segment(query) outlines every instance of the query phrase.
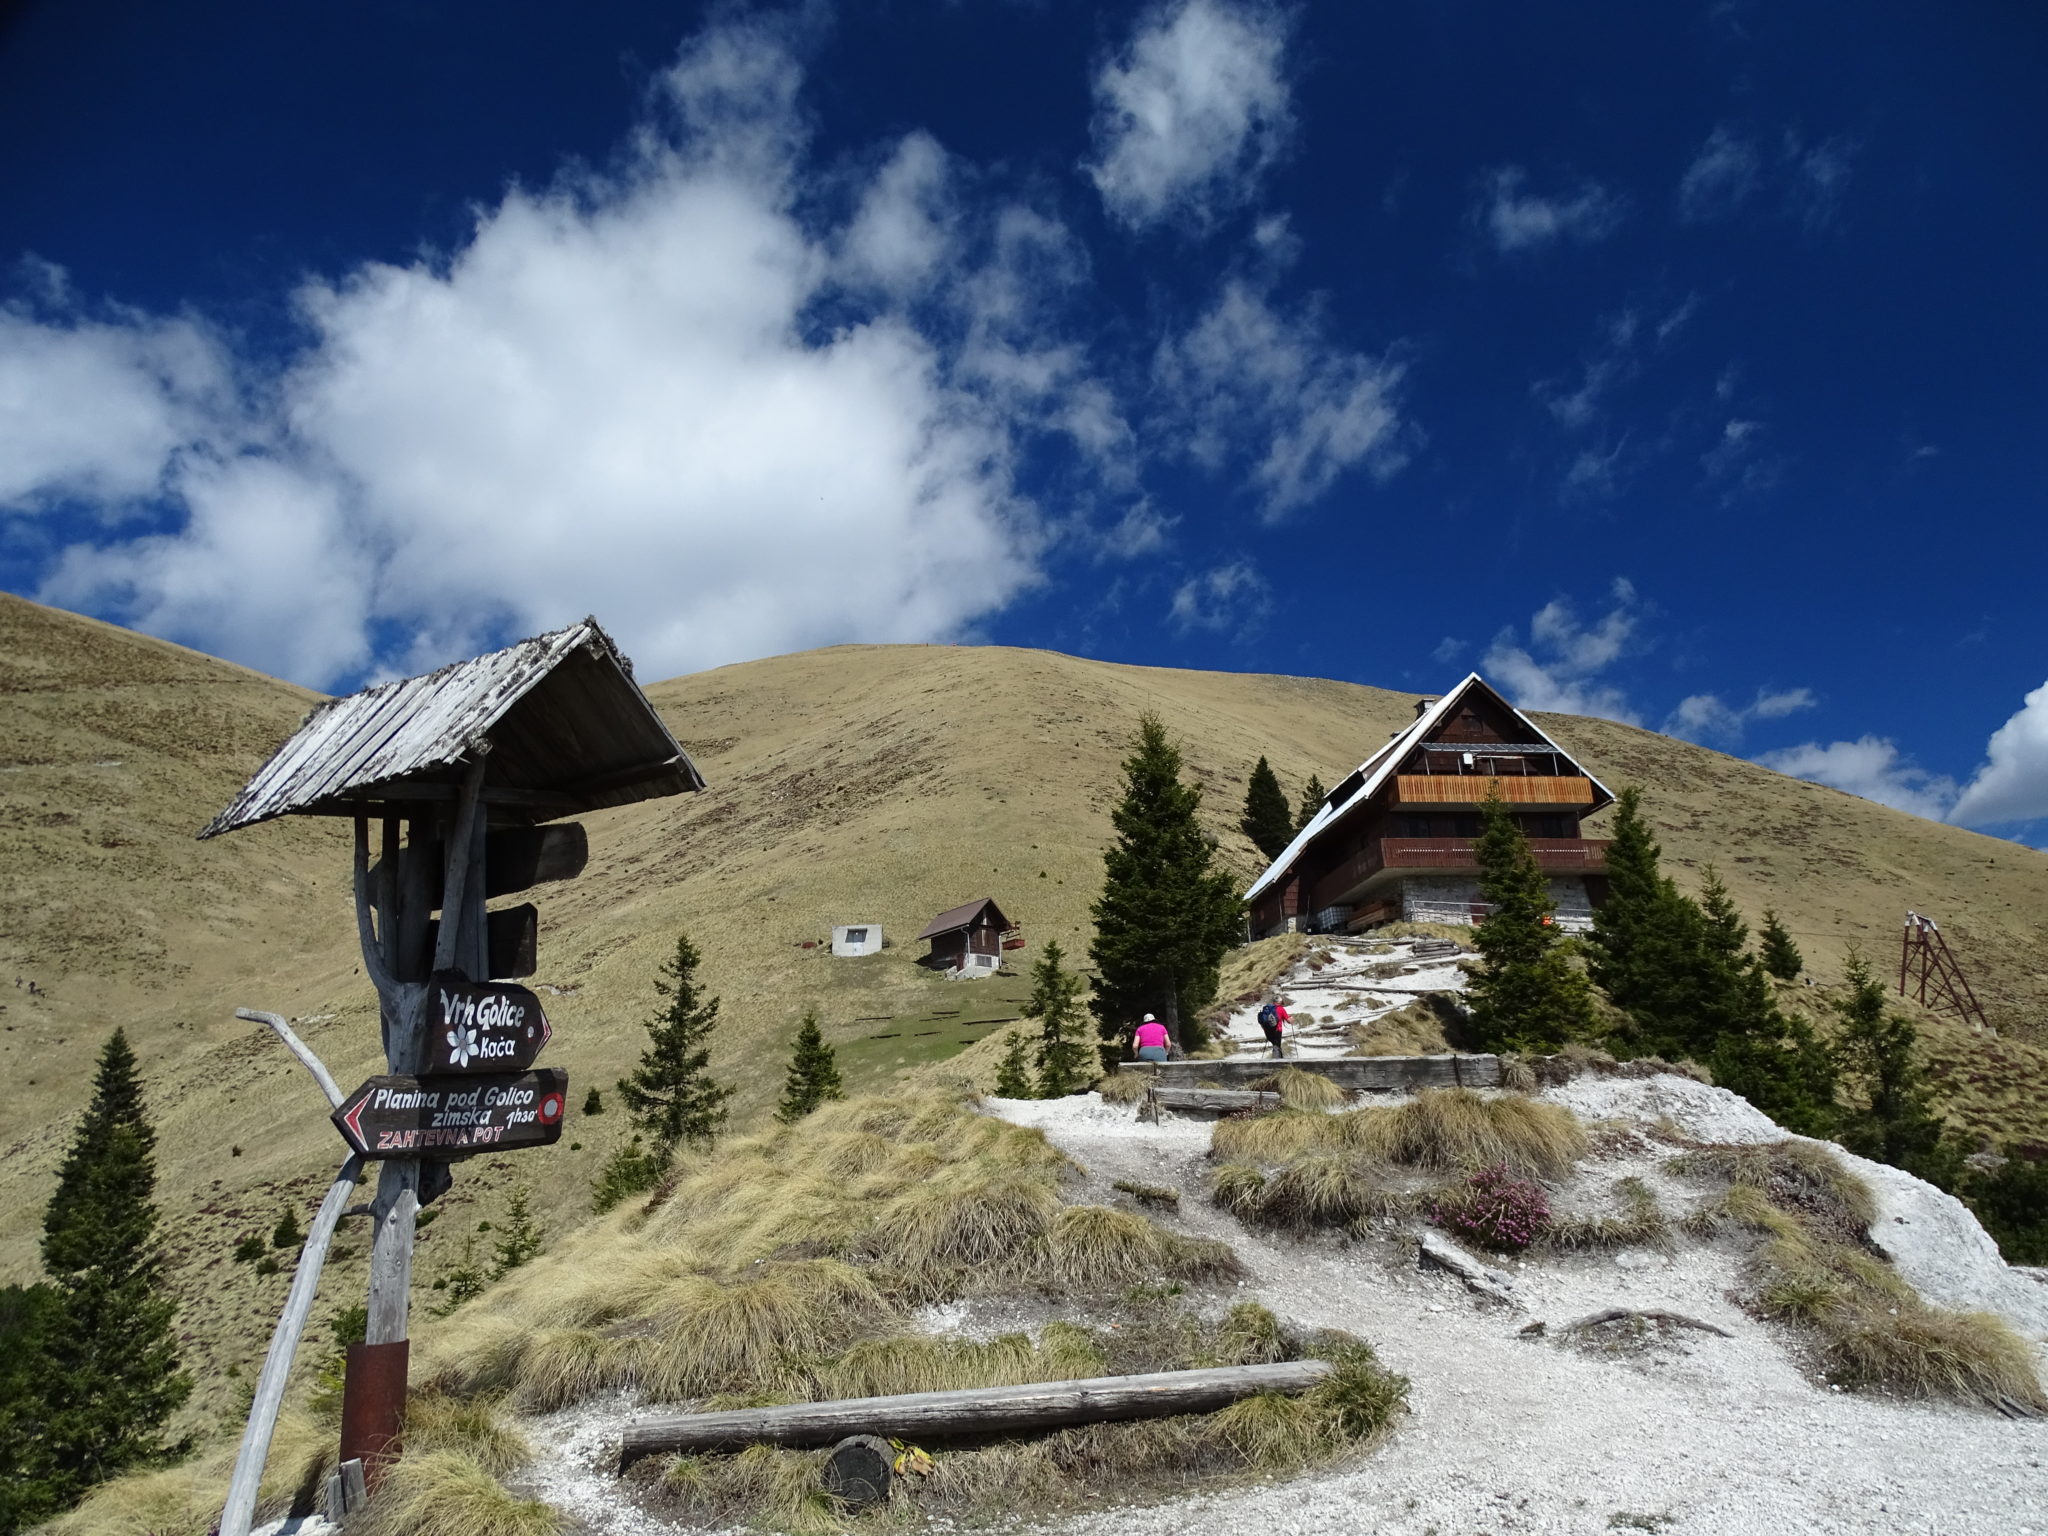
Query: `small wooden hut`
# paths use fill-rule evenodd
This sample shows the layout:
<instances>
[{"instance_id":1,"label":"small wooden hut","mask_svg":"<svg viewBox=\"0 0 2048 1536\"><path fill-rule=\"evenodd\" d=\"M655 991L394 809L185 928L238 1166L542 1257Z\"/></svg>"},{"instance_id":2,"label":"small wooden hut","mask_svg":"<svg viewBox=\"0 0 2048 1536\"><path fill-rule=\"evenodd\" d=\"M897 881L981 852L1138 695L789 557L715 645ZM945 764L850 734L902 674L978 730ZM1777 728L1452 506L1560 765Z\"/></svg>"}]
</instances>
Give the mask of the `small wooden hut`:
<instances>
[{"instance_id":1,"label":"small wooden hut","mask_svg":"<svg viewBox=\"0 0 2048 1536\"><path fill-rule=\"evenodd\" d=\"M923 964L969 976L985 976L999 969L1006 940L1018 931L992 898L982 898L939 914L916 937L931 943Z\"/></svg>"}]
</instances>

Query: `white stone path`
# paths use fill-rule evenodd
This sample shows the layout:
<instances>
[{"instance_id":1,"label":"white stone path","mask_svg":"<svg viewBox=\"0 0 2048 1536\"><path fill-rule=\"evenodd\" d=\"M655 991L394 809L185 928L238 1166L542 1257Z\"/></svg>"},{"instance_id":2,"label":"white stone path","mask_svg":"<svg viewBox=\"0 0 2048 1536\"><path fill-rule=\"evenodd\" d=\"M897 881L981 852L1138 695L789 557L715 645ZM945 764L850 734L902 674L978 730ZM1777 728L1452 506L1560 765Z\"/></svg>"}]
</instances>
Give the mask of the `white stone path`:
<instances>
[{"instance_id":1,"label":"white stone path","mask_svg":"<svg viewBox=\"0 0 2048 1536\"><path fill-rule=\"evenodd\" d=\"M1280 977L1277 992L1296 1024L1287 1034L1288 1055L1304 1058L1328 1058L1347 1054L1351 1048L1347 1028L1388 1014L1429 993L1462 993L1468 976L1453 956L1416 957L1414 940L1317 936L1304 957ZM1223 1028L1235 1056L1254 1057L1270 1053L1256 1016L1263 999L1233 1009ZM1322 954L1330 956L1317 970L1312 963ZM1315 1024L1303 1023L1303 1015L1313 1015Z\"/></svg>"}]
</instances>

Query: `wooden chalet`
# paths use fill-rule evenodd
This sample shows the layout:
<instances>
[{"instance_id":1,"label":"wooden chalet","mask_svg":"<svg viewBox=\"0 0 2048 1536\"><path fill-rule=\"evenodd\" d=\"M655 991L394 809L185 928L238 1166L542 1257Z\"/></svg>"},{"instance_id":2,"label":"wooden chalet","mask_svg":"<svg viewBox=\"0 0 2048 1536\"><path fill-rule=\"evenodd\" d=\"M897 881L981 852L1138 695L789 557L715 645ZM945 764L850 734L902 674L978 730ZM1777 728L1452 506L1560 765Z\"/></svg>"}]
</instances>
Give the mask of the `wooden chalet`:
<instances>
[{"instance_id":1,"label":"wooden chalet","mask_svg":"<svg viewBox=\"0 0 2048 1536\"><path fill-rule=\"evenodd\" d=\"M1416 720L1331 790L1314 817L1246 893L1254 938L1288 931L1355 932L1395 920L1469 924L1484 917L1475 853L1484 801L1496 791L1521 825L1556 901L1558 925L1574 930L1590 927L1593 906L1605 896L1606 841L1583 838L1580 821L1613 801L1612 793L1475 672L1444 697L1419 701Z\"/></svg>"},{"instance_id":2,"label":"wooden chalet","mask_svg":"<svg viewBox=\"0 0 2048 1536\"><path fill-rule=\"evenodd\" d=\"M984 975L992 973L1001 966L1003 949L1020 945L1017 929L991 898L983 898L939 914L916 937L930 942L930 949L923 963L934 968Z\"/></svg>"}]
</instances>

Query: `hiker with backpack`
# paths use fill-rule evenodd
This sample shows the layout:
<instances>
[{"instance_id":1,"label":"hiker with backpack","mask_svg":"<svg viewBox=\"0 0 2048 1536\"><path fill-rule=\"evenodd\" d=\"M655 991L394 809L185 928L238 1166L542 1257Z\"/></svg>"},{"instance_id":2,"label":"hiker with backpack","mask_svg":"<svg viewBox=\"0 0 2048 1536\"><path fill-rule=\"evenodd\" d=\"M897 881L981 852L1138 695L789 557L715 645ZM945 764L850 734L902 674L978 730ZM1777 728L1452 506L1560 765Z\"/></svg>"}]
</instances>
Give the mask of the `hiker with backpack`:
<instances>
[{"instance_id":1,"label":"hiker with backpack","mask_svg":"<svg viewBox=\"0 0 2048 1536\"><path fill-rule=\"evenodd\" d=\"M1259 1009L1257 1017L1259 1025L1272 1049L1273 1056L1277 1059L1284 1059L1283 1038L1284 1027L1290 1022L1290 1016L1276 994Z\"/></svg>"}]
</instances>

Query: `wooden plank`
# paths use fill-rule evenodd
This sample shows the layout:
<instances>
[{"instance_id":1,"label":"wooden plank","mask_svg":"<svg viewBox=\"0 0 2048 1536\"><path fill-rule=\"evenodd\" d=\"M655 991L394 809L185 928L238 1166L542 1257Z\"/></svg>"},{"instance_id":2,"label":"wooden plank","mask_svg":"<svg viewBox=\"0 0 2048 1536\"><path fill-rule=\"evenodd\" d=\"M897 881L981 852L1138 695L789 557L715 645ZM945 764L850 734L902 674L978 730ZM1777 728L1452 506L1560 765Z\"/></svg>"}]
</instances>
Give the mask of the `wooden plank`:
<instances>
[{"instance_id":1,"label":"wooden plank","mask_svg":"<svg viewBox=\"0 0 2048 1536\"><path fill-rule=\"evenodd\" d=\"M1093 1378L1017 1386L910 1394L695 1415L662 1416L630 1425L622 1435L620 1471L647 1455L739 1449L755 1444L807 1447L826 1446L860 1433L925 1442L1212 1411L1260 1393L1296 1394L1309 1389L1331 1370L1326 1361L1306 1361Z\"/></svg>"},{"instance_id":2,"label":"wooden plank","mask_svg":"<svg viewBox=\"0 0 2048 1536\"><path fill-rule=\"evenodd\" d=\"M1209 1113L1220 1114L1246 1110L1260 1110L1280 1107L1281 1100L1276 1093L1251 1090L1193 1088L1159 1086L1152 1090L1151 1099L1156 1108L1183 1113Z\"/></svg>"},{"instance_id":3,"label":"wooden plank","mask_svg":"<svg viewBox=\"0 0 2048 1536\"><path fill-rule=\"evenodd\" d=\"M558 1067L523 1072L423 1078L399 1073L368 1078L334 1110L331 1119L353 1149L371 1158L461 1158L485 1151L501 1151L553 1144L560 1136L566 1109L567 1073Z\"/></svg>"},{"instance_id":4,"label":"wooden plank","mask_svg":"<svg viewBox=\"0 0 2048 1536\"><path fill-rule=\"evenodd\" d=\"M537 969L537 943L538 909L533 903L523 903L518 906L488 913L485 922L487 952L482 970L485 976L498 979L515 979L533 975ZM440 919L432 919L428 925L428 948L437 948Z\"/></svg>"},{"instance_id":5,"label":"wooden plank","mask_svg":"<svg viewBox=\"0 0 2048 1536\"><path fill-rule=\"evenodd\" d=\"M1265 1058L1121 1064L1124 1072L1150 1072L1157 1075L1161 1086L1189 1087L1242 1088L1284 1066L1324 1076L1351 1091L1411 1091L1422 1087L1459 1086L1482 1088L1499 1087L1501 1077L1499 1057L1488 1054L1446 1056L1293 1058L1281 1063Z\"/></svg>"}]
</instances>

